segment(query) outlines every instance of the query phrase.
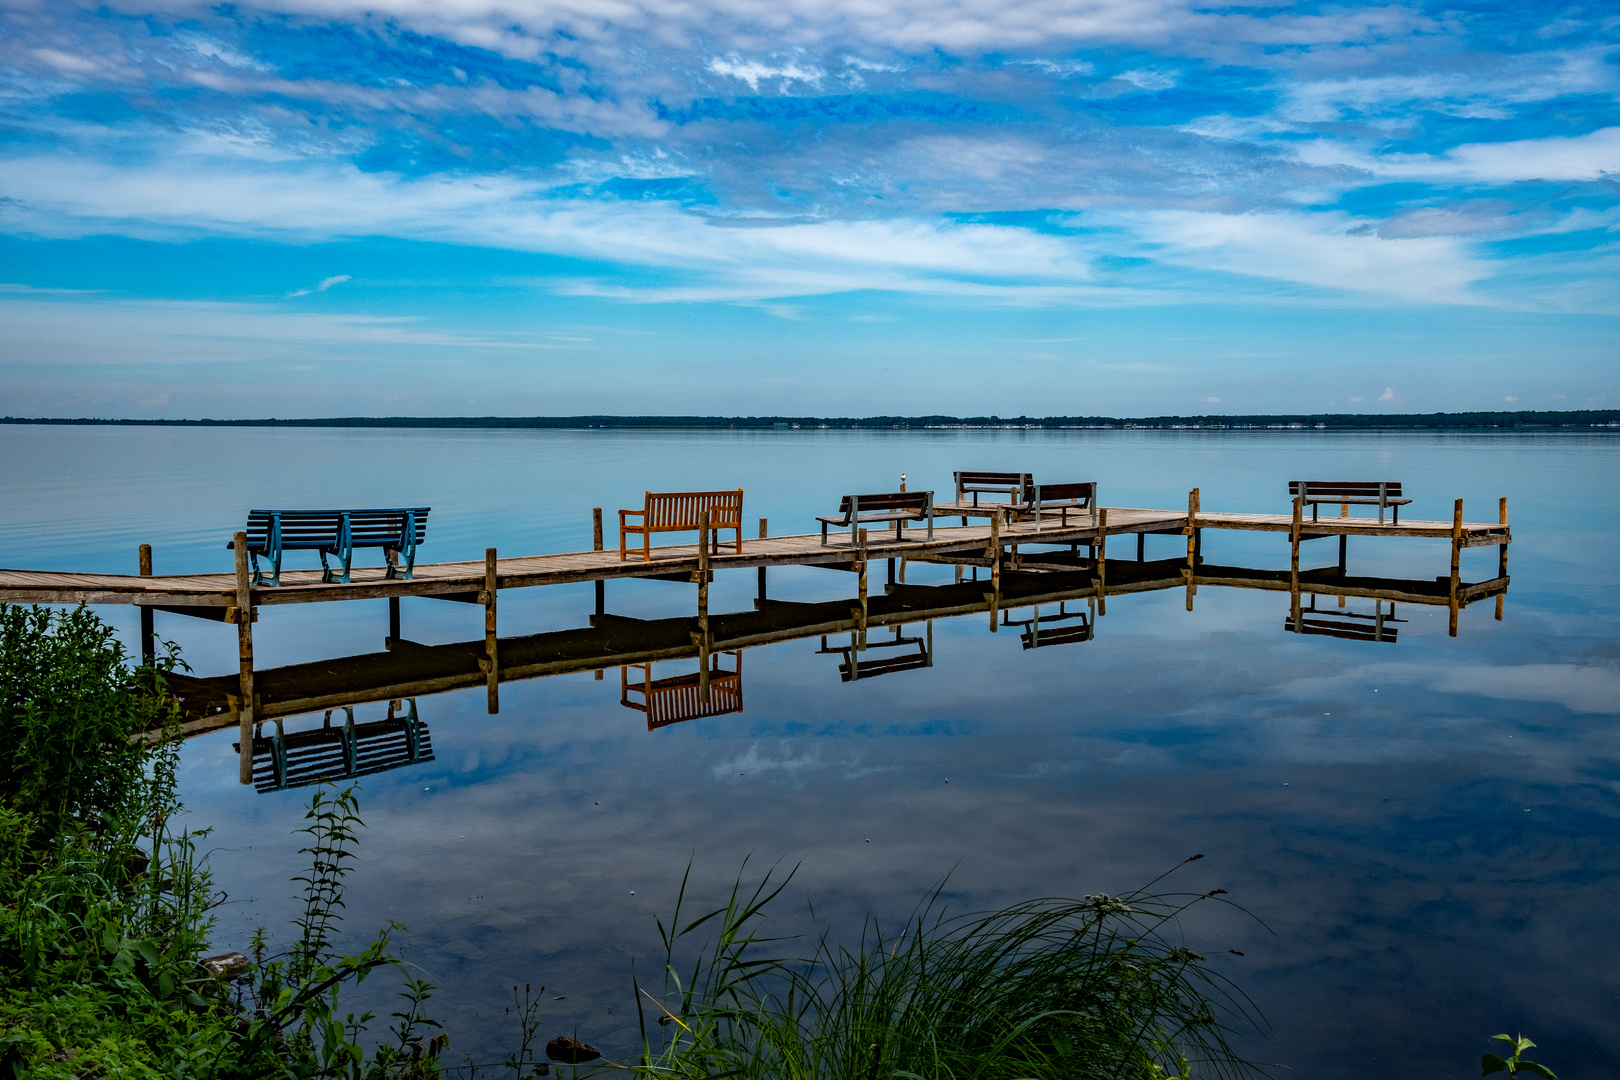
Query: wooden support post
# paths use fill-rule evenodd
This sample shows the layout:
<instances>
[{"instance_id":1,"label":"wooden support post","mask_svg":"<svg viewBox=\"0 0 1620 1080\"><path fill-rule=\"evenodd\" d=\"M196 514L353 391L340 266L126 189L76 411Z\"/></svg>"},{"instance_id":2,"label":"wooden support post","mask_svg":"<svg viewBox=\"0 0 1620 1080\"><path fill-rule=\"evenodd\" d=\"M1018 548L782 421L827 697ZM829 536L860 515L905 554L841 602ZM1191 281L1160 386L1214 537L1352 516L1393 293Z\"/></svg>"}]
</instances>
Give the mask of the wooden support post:
<instances>
[{"instance_id":1,"label":"wooden support post","mask_svg":"<svg viewBox=\"0 0 1620 1080\"><path fill-rule=\"evenodd\" d=\"M1145 561L1145 533L1140 531L1137 535L1137 561L1140 563Z\"/></svg>"},{"instance_id":2,"label":"wooden support post","mask_svg":"<svg viewBox=\"0 0 1620 1080\"><path fill-rule=\"evenodd\" d=\"M706 705L710 703L710 650L711 642L709 616L710 543L711 534L709 510L700 510L698 517L698 568L697 572L698 600L699 701Z\"/></svg>"},{"instance_id":3,"label":"wooden support post","mask_svg":"<svg viewBox=\"0 0 1620 1080\"><path fill-rule=\"evenodd\" d=\"M401 598L393 595L389 600L389 639L397 642L402 637L401 612Z\"/></svg>"},{"instance_id":4,"label":"wooden support post","mask_svg":"<svg viewBox=\"0 0 1620 1080\"><path fill-rule=\"evenodd\" d=\"M900 473L900 484L899 491L903 493L907 491L907 475L904 473Z\"/></svg>"},{"instance_id":5,"label":"wooden support post","mask_svg":"<svg viewBox=\"0 0 1620 1080\"><path fill-rule=\"evenodd\" d=\"M759 566L758 571L758 598L762 600L767 599L767 570L766 566ZM768 535L767 526L767 518L761 517L759 521L759 539L766 539Z\"/></svg>"},{"instance_id":6,"label":"wooden support post","mask_svg":"<svg viewBox=\"0 0 1620 1080\"><path fill-rule=\"evenodd\" d=\"M1498 545L1499 558L1498 578L1506 578L1508 569L1508 546L1504 537L1504 542ZM1497 594L1495 608L1495 621L1502 621L1504 612L1505 591ZM1504 527L1508 525L1508 501L1506 497L1501 497L1499 501L1499 508L1500 522Z\"/></svg>"},{"instance_id":7,"label":"wooden support post","mask_svg":"<svg viewBox=\"0 0 1620 1080\"><path fill-rule=\"evenodd\" d=\"M1460 579L1460 555L1462 547L1463 499L1456 499L1454 506L1454 515L1452 532L1449 610L1449 636L1457 637L1460 603L1459 593Z\"/></svg>"},{"instance_id":8,"label":"wooden support post","mask_svg":"<svg viewBox=\"0 0 1620 1080\"><path fill-rule=\"evenodd\" d=\"M603 510L599 507L593 509L593 550L601 552L604 548Z\"/></svg>"},{"instance_id":9,"label":"wooden support post","mask_svg":"<svg viewBox=\"0 0 1620 1080\"><path fill-rule=\"evenodd\" d=\"M858 648L863 651L866 647L866 638L868 614L868 592L869 588L868 575L868 550L869 536L867 528L859 528L857 532L858 553L857 558L859 608L857 614L859 642Z\"/></svg>"},{"instance_id":10,"label":"wooden support post","mask_svg":"<svg viewBox=\"0 0 1620 1080\"><path fill-rule=\"evenodd\" d=\"M1106 565L1107 507L1098 510L1098 519L1096 535L1096 556L1095 560L1096 592L1099 616L1106 614Z\"/></svg>"},{"instance_id":11,"label":"wooden support post","mask_svg":"<svg viewBox=\"0 0 1620 1080\"><path fill-rule=\"evenodd\" d=\"M236 590L235 616L237 621L239 654L239 702L237 706L239 734L239 782L244 785L252 784L253 731L255 712L254 666L252 632L253 605L246 533L238 531L234 535Z\"/></svg>"},{"instance_id":12,"label":"wooden support post","mask_svg":"<svg viewBox=\"0 0 1620 1080\"><path fill-rule=\"evenodd\" d=\"M1338 539L1339 554L1338 563L1338 567L1341 577L1345 575L1347 568L1347 548L1348 534L1341 534Z\"/></svg>"},{"instance_id":13,"label":"wooden support post","mask_svg":"<svg viewBox=\"0 0 1620 1080\"><path fill-rule=\"evenodd\" d=\"M154 612L150 606L141 605L139 609L140 613L140 648L143 661L149 663L155 659L155 637ZM141 544L138 550L138 564L139 576L148 577L153 576L152 550L150 544Z\"/></svg>"},{"instance_id":14,"label":"wooden support post","mask_svg":"<svg viewBox=\"0 0 1620 1080\"><path fill-rule=\"evenodd\" d=\"M1290 590L1292 601L1291 617L1297 620L1299 616L1300 590L1299 561L1301 537L1303 496L1296 496L1293 502L1292 518L1289 536L1291 549Z\"/></svg>"},{"instance_id":15,"label":"wooden support post","mask_svg":"<svg viewBox=\"0 0 1620 1080\"><path fill-rule=\"evenodd\" d=\"M492 547L486 548L484 589L481 598L485 608L485 657L487 681L487 709L489 714L497 714L499 709L499 670L497 620L498 569L497 549Z\"/></svg>"}]
</instances>

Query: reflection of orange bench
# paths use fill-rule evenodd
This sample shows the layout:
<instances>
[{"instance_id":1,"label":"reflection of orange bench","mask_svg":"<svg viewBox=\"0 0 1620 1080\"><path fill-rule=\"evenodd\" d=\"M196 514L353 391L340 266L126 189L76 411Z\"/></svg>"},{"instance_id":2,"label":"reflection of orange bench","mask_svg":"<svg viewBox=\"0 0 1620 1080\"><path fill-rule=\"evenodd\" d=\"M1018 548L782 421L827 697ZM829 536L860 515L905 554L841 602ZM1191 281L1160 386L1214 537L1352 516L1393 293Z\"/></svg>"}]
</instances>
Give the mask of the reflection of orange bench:
<instances>
[{"instance_id":1,"label":"reflection of orange bench","mask_svg":"<svg viewBox=\"0 0 1620 1080\"><path fill-rule=\"evenodd\" d=\"M640 669L641 681L631 682L629 665L621 668L621 705L646 713L649 731L686 720L742 712L741 652L731 653L736 670L728 671L715 666L709 670L709 704L701 701L700 671L653 681L650 664L633 665ZM631 695L639 693L642 697L641 702L631 701Z\"/></svg>"},{"instance_id":2,"label":"reflection of orange bench","mask_svg":"<svg viewBox=\"0 0 1620 1080\"><path fill-rule=\"evenodd\" d=\"M646 492L644 508L640 510L620 509L620 559L625 561L629 552L626 543L627 534L638 533L643 537L641 557L648 562L651 558L650 538L653 533L695 531L699 528L699 513L708 511L711 536L717 549L719 530L730 529L736 532L735 551L740 554L743 488L730 491L685 492L662 493ZM640 517L640 523L631 523L627 518Z\"/></svg>"}]
</instances>

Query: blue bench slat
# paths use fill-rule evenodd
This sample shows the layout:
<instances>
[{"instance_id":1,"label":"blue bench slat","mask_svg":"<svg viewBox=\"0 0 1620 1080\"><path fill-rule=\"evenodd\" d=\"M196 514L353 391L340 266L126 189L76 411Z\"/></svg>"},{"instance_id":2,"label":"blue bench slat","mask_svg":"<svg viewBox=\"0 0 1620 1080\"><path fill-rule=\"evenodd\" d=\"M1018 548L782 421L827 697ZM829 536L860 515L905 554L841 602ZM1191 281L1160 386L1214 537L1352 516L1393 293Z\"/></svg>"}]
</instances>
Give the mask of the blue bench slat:
<instances>
[{"instance_id":1,"label":"blue bench slat","mask_svg":"<svg viewBox=\"0 0 1620 1080\"><path fill-rule=\"evenodd\" d=\"M250 510L245 530L248 552L253 562L255 584L265 584L264 575L258 568L258 556L268 557L272 564L269 584L280 586L281 553L288 550L314 550L320 554L324 582L334 581L334 570L326 564L328 553L343 559L342 573L335 580L349 582L353 549L377 546L405 557L404 578L413 578L415 550L424 541L429 507L409 508L373 508L350 510ZM389 560L388 577L394 577L397 569L393 558ZM406 536L406 523L414 517L414 526Z\"/></svg>"}]
</instances>

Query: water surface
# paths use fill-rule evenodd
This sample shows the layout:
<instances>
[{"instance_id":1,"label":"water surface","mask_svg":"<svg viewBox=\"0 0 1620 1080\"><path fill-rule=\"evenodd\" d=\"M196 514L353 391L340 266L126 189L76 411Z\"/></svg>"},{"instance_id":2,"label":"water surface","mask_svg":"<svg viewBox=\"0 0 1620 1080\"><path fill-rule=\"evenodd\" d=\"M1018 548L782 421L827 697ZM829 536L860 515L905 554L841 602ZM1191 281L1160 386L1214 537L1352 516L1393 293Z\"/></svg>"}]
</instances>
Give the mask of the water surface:
<instances>
[{"instance_id":1,"label":"water surface","mask_svg":"<svg viewBox=\"0 0 1620 1080\"><path fill-rule=\"evenodd\" d=\"M1607 436L1130 432L533 432L0 427L0 566L133 572L137 544L152 543L159 573L229 569L225 540L253 506L432 505L426 561L586 548L592 507L639 506L643 490L745 487L745 519L768 516L772 532L805 531L846 492L948 486L953 468L1030 470L1048 481L1097 479L1104 505L1179 508L1196 485L1205 510L1286 511L1289 478L1399 479L1416 499L1405 516L1444 519L1459 496L1470 520L1494 520L1498 496L1509 496L1515 534L1503 620L1488 602L1465 609L1452 639L1445 608L1399 605L1393 643L1287 633L1288 595L1205 587L1188 613L1181 590L1110 598L1092 640L1031 650L981 617L934 621L932 666L846 683L817 639L750 649L742 659L742 711L658 728L622 703L618 669L503 685L499 715L486 715L482 689L419 699L435 758L363 780L365 833L345 920L355 937L391 919L407 924L406 953L445 988L436 1001L457 1059L499 1060L516 1028L502 1011L514 982L547 985L547 1027L623 1052L635 1039L629 974L653 975L659 959L653 915L667 912L689 860L706 896L717 897L741 868L798 867L776 915L786 930L805 929L804 900L836 934L853 934L866 911L899 920L940 880L957 910L1135 887L1196 852L1206 856L1171 879L1190 891L1221 887L1263 922L1212 915L1187 925L1188 940L1252 995L1274 1027L1251 1053L1321 1079L1365 1075L1368 1057L1401 1075L1471 1076L1489 1034L1525 1030L1563 1077L1605 1075L1614 1050L1620 948L1613 933L1620 833L1620 639L1615 629L1618 442ZM187 744L182 788L194 823L213 826L211 866L230 899L220 910L219 947L241 948L253 926L289 918L306 792L239 788L230 732ZM378 650L387 631L386 605L373 602L263 609L255 640L261 668ZM502 594L502 635L587 626L595 593L584 585ZM1443 542L1351 540L1350 574L1430 580L1449 571ZM407 598L404 635L429 645L481 637L479 608ZM235 642L222 626L159 614L159 633L179 642L199 675L232 671ZM651 581L609 584L607 610L644 619L691 615L693 586ZM1264 569L1288 566L1287 542L1277 535L1205 532L1206 560ZM797 567L771 572L772 597L827 601L854 594L849 574ZM751 610L756 575L739 571L716 580L713 611ZM1495 548L1464 551L1464 580L1495 576ZM952 568L912 566L910 583L949 583ZM1148 537L1149 559L1185 551L1180 537ZM1334 562L1327 540L1305 548L1307 566ZM100 609L133 639L133 612ZM654 679L690 672L691 661L653 666ZM1350 599L1344 613L1372 614L1372 601Z\"/></svg>"}]
</instances>

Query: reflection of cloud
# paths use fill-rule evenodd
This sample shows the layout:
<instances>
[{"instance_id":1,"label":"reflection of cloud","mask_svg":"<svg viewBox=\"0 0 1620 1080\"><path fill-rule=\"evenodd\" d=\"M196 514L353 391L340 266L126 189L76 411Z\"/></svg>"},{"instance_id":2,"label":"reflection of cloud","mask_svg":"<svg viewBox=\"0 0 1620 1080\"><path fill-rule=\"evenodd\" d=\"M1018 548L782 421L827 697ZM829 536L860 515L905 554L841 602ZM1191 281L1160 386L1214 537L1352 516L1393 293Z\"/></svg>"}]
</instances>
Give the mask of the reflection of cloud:
<instances>
[{"instance_id":1,"label":"reflection of cloud","mask_svg":"<svg viewBox=\"0 0 1620 1080\"><path fill-rule=\"evenodd\" d=\"M1620 668L1563 664L1516 664L1484 668L1465 667L1447 669L1434 682L1435 689L1450 693L1477 695L1502 699L1554 703L1577 713L1620 715Z\"/></svg>"},{"instance_id":2,"label":"reflection of cloud","mask_svg":"<svg viewBox=\"0 0 1620 1080\"><path fill-rule=\"evenodd\" d=\"M788 747L784 744L782 756L775 758L761 757L758 742L753 742L745 753L715 764L711 770L711 774L715 780L736 780L746 776L777 772L794 775L803 771L821 769L823 765L819 758L807 754L791 757Z\"/></svg>"}]
</instances>

